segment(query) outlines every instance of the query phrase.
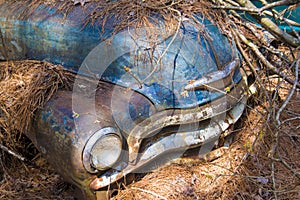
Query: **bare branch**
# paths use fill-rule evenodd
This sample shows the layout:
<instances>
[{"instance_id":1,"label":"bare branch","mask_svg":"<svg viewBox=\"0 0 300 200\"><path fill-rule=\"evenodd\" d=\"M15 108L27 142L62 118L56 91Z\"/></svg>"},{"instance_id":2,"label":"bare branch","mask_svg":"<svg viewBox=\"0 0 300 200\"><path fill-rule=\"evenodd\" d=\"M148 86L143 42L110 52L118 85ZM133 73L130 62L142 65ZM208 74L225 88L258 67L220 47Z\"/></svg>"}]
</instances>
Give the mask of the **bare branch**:
<instances>
[{"instance_id":1,"label":"bare branch","mask_svg":"<svg viewBox=\"0 0 300 200\"><path fill-rule=\"evenodd\" d=\"M251 8L236 6L213 6L211 7L215 9L219 9L234 10L245 11L253 13L259 13L260 9L256 8Z\"/></svg>"},{"instance_id":2,"label":"bare branch","mask_svg":"<svg viewBox=\"0 0 300 200\"><path fill-rule=\"evenodd\" d=\"M0 144L0 148L4 151L8 153L21 160L22 161L26 161L26 158L25 158L17 153L11 150L4 146L5 145Z\"/></svg>"},{"instance_id":3,"label":"bare branch","mask_svg":"<svg viewBox=\"0 0 300 200\"><path fill-rule=\"evenodd\" d=\"M260 77L257 73L255 68L250 61L250 60L248 56L241 46L239 39L237 35L238 34L237 31L236 31L232 29L232 32L234 36L236 44L240 51L246 62L249 66L252 72L260 85L264 85L262 83L262 81ZM264 94L265 95L267 96L267 99L270 99L266 90L265 87L262 87Z\"/></svg>"},{"instance_id":4,"label":"bare branch","mask_svg":"<svg viewBox=\"0 0 300 200\"><path fill-rule=\"evenodd\" d=\"M167 198L160 195L152 191L146 190L141 188L135 187L131 187L131 189L133 189L141 191L152 195L156 197L157 198L164 199L162 200L167 200Z\"/></svg>"},{"instance_id":5,"label":"bare branch","mask_svg":"<svg viewBox=\"0 0 300 200\"><path fill-rule=\"evenodd\" d=\"M236 33L239 37L245 44L249 46L256 55L263 63L266 67L267 67L273 72L277 74L286 81L292 85L296 84L296 87L300 88L300 84L294 80L293 80L289 78L277 68L275 67L267 60L266 59L259 50L257 46L253 43L248 40L245 36L237 32Z\"/></svg>"},{"instance_id":6,"label":"bare branch","mask_svg":"<svg viewBox=\"0 0 300 200\"><path fill-rule=\"evenodd\" d=\"M260 14L261 13L265 10L278 6L284 5L288 5L293 4L299 2L299 0L280 0L282 1L278 1L271 3L266 4L266 5L259 9L260 10Z\"/></svg>"},{"instance_id":7,"label":"bare branch","mask_svg":"<svg viewBox=\"0 0 300 200\"><path fill-rule=\"evenodd\" d=\"M278 125L282 124L281 123L280 118L280 116L282 112L285 108L292 97L296 89L296 88L298 81L298 76L299 66L300 58L298 58L298 60L292 64L296 65L295 68L295 81L288 95L283 104L278 111L276 115L276 120Z\"/></svg>"},{"instance_id":8,"label":"bare branch","mask_svg":"<svg viewBox=\"0 0 300 200\"><path fill-rule=\"evenodd\" d=\"M299 173L295 170L285 161L280 157L279 161L280 159L280 162L282 162L284 166L288 168L291 172L293 172L294 175L299 179L300 179L300 173Z\"/></svg>"},{"instance_id":9,"label":"bare branch","mask_svg":"<svg viewBox=\"0 0 300 200\"><path fill-rule=\"evenodd\" d=\"M280 29L274 22L263 14L261 16L256 13L257 14L254 14L250 12L251 16L255 18L262 26L276 37L281 40L294 47L296 47L300 46L300 41L296 38ZM258 9L259 10L251 1L247 0L237 0L238 3L243 7L256 10Z\"/></svg>"}]
</instances>

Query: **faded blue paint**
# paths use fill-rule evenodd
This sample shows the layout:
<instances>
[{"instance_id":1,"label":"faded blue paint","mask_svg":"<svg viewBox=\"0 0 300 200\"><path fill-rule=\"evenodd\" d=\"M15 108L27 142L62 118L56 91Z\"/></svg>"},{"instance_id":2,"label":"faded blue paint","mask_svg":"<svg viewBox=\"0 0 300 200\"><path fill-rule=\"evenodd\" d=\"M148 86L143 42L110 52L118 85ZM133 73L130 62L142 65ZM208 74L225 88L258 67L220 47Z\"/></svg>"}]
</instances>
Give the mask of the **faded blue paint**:
<instances>
[{"instance_id":1,"label":"faded blue paint","mask_svg":"<svg viewBox=\"0 0 300 200\"><path fill-rule=\"evenodd\" d=\"M67 117L65 115L63 118L63 124L66 125L67 123Z\"/></svg>"},{"instance_id":2,"label":"faded blue paint","mask_svg":"<svg viewBox=\"0 0 300 200\"><path fill-rule=\"evenodd\" d=\"M56 100L52 99L47 103L47 109L42 110L41 113L41 118L43 122L44 123L49 124L49 127L55 132L61 133L63 134L70 133L74 131L72 127L73 119L72 115L69 110L68 108L64 108L63 106L59 107L55 106L55 101ZM55 116L54 112L52 109L53 105L55 108L53 109L59 109L63 115L57 116Z\"/></svg>"},{"instance_id":3,"label":"faded blue paint","mask_svg":"<svg viewBox=\"0 0 300 200\"><path fill-rule=\"evenodd\" d=\"M0 27L8 48L12 45L8 44L12 41L16 41L22 48L22 52L18 52L12 48L9 50L14 51L14 55L10 55L16 59L32 59L49 61L55 64L63 64L68 70L77 71L83 60L92 49L99 44L102 40L110 35L112 28L107 26L104 32L97 26L93 26L89 23L85 28L83 25L85 18L80 7L76 7L66 18L61 14L57 13L55 8L41 6L36 9L29 18L25 20L19 19L16 17L18 13L12 14L8 6L4 4L0 6ZM23 7L18 10L20 12L27 7Z\"/></svg>"},{"instance_id":4,"label":"faded blue paint","mask_svg":"<svg viewBox=\"0 0 300 200\"><path fill-rule=\"evenodd\" d=\"M72 132L74 130L69 126L64 126L64 129L68 132Z\"/></svg>"},{"instance_id":5,"label":"faded blue paint","mask_svg":"<svg viewBox=\"0 0 300 200\"><path fill-rule=\"evenodd\" d=\"M218 70L238 56L237 50L234 45L231 45L226 38L218 31L217 27L205 20L204 30L198 30L190 22L185 22L181 27L180 32L169 48L167 52L162 59L160 64L156 64L155 60L158 60L165 47L170 44L172 37L165 40L161 45L157 45L152 55L148 56L147 50L142 46L132 47L133 51L126 53L115 59L105 71L102 76L103 80L127 87L129 87L147 96L154 104L158 109L177 108L189 108L204 104L224 95L224 93L216 92L208 92L204 90L189 91L187 96L182 95L184 88L190 81L195 80L213 71ZM89 68L93 73L98 74L98 71L100 59L89 63ZM123 36L115 35L114 40L122 45L122 41L129 41ZM238 68L233 78L235 84L241 80L241 75ZM154 69L158 69L143 83L141 89L137 77L140 81L145 79ZM212 46L214 47L216 55L219 61L221 66L217 66L217 64ZM137 56L139 56L139 51L144 53L142 55L143 59L137 61ZM119 51L123 51L117 48L113 51L117 56ZM130 69L130 74L123 68L126 67ZM201 32L205 32L208 36L205 37ZM155 58L154 61L151 61L151 56ZM211 37L211 41L208 41L207 37ZM142 41L147 40L145 35Z\"/></svg>"},{"instance_id":6,"label":"faded blue paint","mask_svg":"<svg viewBox=\"0 0 300 200\"><path fill-rule=\"evenodd\" d=\"M180 28L180 32L169 48L156 72L142 84L142 88L138 88L136 79L125 71L123 67L129 67L132 73L142 80L150 74L154 67L149 60L136 62L136 57L139 51L134 50L117 58L106 70L101 78L112 83L131 88L139 92L149 98L158 109L179 108L188 108L207 103L225 94L200 90L193 92L189 91L187 97L181 95L184 87L189 81L197 79L213 71L217 70L238 56L236 48L229 43L226 37L219 32L217 27L211 24L208 20L195 16L203 26L203 30L198 30L193 24L186 20ZM78 71L81 64L91 50L112 34L112 18L108 19L104 29L100 28L101 20L96 21L94 25L88 24L84 27L85 15L82 13L88 13L88 9L92 9L92 4L83 11L81 6L76 7L68 13L67 17L57 13L55 8L41 6L36 9L28 19L24 20L16 18L7 5L5 4L0 6L0 27L3 33L7 45L13 53L11 58L20 59L31 59L44 60L65 66L67 70ZM172 36L164 41L164 45L155 51L153 55L157 60L164 49L171 41ZM237 83L242 77L237 69L233 80ZM18 44L19 48L15 48L11 43L12 41ZM20 7L18 12L23 11L27 7ZM100 62L106 58L101 58L95 65ZM216 61L215 55L220 64L219 67ZM208 41L207 34L212 40ZM148 53L143 49L139 49L141 51ZM21 53L16 49L22 49ZM121 41L122 37L116 39ZM213 52L215 48L215 54Z\"/></svg>"},{"instance_id":7,"label":"faded blue paint","mask_svg":"<svg viewBox=\"0 0 300 200\"><path fill-rule=\"evenodd\" d=\"M42 117L42 119L45 123L47 121L52 112L50 111L45 111L41 113Z\"/></svg>"}]
</instances>

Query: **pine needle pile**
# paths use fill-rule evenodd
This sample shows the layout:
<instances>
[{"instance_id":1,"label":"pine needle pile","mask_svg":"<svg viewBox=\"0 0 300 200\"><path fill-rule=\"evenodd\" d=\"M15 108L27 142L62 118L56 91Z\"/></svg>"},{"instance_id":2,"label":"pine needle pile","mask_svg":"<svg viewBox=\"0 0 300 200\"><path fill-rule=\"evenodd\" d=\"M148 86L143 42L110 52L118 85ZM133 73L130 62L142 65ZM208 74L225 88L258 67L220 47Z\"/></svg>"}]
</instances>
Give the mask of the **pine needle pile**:
<instances>
[{"instance_id":1,"label":"pine needle pile","mask_svg":"<svg viewBox=\"0 0 300 200\"><path fill-rule=\"evenodd\" d=\"M0 79L0 109L1 111L0 126L8 133L18 130L21 132L27 131L35 111L40 108L48 101L58 88L67 83L68 78L64 72L63 67L50 64L51 63L36 61L27 60L23 61L15 61L1 62L0 65L1 70Z\"/></svg>"}]
</instances>

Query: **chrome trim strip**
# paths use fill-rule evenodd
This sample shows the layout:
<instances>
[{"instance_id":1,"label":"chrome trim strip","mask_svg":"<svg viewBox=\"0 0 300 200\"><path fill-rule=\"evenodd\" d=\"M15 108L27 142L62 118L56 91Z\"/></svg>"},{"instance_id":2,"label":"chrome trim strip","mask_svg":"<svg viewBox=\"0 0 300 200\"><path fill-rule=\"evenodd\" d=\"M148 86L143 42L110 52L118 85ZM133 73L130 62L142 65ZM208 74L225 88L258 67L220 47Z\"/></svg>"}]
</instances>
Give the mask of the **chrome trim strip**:
<instances>
[{"instance_id":1,"label":"chrome trim strip","mask_svg":"<svg viewBox=\"0 0 300 200\"><path fill-rule=\"evenodd\" d=\"M246 106L247 98L249 97L245 96L236 104L236 106L228 112L225 119L220 121L213 126L209 126L203 129L198 131L177 133L175 135L171 135L154 144L147 149L146 150L137 164L138 165L128 165L122 170L120 166L120 171L114 170L108 171L102 175L98 178L96 178L91 182L90 187L93 190L97 190L110 184L118 180L124 176L134 171L150 162L158 156L166 152L171 152L180 148L197 147L209 142L226 130L230 125L235 123L239 119L243 112ZM182 143L178 143L179 140ZM160 147L164 146L164 148Z\"/></svg>"},{"instance_id":2,"label":"chrome trim strip","mask_svg":"<svg viewBox=\"0 0 300 200\"><path fill-rule=\"evenodd\" d=\"M127 139L128 148L129 152L129 162L134 165L139 152L140 145L143 139L156 134L164 127L183 124L191 123L205 120L226 112L233 108L243 97L243 96L247 96L246 91L247 86L245 81L243 78L237 85L232 88L230 92L222 97L213 101L212 103L208 103L202 106L193 109L177 110L166 110L158 113L150 117L151 125L146 124L150 122L147 119L134 128L130 133Z\"/></svg>"},{"instance_id":3,"label":"chrome trim strip","mask_svg":"<svg viewBox=\"0 0 300 200\"><path fill-rule=\"evenodd\" d=\"M239 65L240 64L240 60L239 59L235 59L224 67L224 69L222 70L215 71L206 75L199 79L194 81L193 83L187 85L184 89L187 90L191 90L206 89L208 85L213 85L213 88L215 88L219 89L225 86L226 86L232 82L232 78L235 70Z\"/></svg>"}]
</instances>

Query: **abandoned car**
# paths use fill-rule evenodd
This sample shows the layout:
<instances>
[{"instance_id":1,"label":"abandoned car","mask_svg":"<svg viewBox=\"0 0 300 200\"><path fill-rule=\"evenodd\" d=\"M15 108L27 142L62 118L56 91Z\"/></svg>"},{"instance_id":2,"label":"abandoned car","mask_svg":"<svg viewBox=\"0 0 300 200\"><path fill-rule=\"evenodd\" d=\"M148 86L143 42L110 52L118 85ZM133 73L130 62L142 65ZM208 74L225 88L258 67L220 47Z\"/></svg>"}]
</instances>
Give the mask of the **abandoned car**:
<instances>
[{"instance_id":1,"label":"abandoned car","mask_svg":"<svg viewBox=\"0 0 300 200\"><path fill-rule=\"evenodd\" d=\"M167 27L159 16L155 16L157 21L148 27L136 28L126 28L116 34L112 25L113 17L104 23L100 19L92 24L83 24L85 18L83 6L76 6L65 16L54 7L43 5L36 8L26 18L15 14L25 12L26 6L15 8L13 13L10 3L2 3L0 9L0 28L3 38L2 45L8 50L6 55L0 55L2 60L16 60L31 59L45 61L64 66L64 68L77 74L72 90L59 90L42 109L36 113L32 129L25 133L61 175L84 191L86 198L95 198L95 192L112 184L128 174L135 172L146 172L148 164L161 160L165 160L182 156L186 150L198 147L200 154L210 151L220 136L239 119L244 110L247 99L247 84L241 70L241 58L235 46L207 19L200 14L193 19L178 16L179 26ZM88 9L94 5L90 4L84 9Z\"/></svg>"}]
</instances>

